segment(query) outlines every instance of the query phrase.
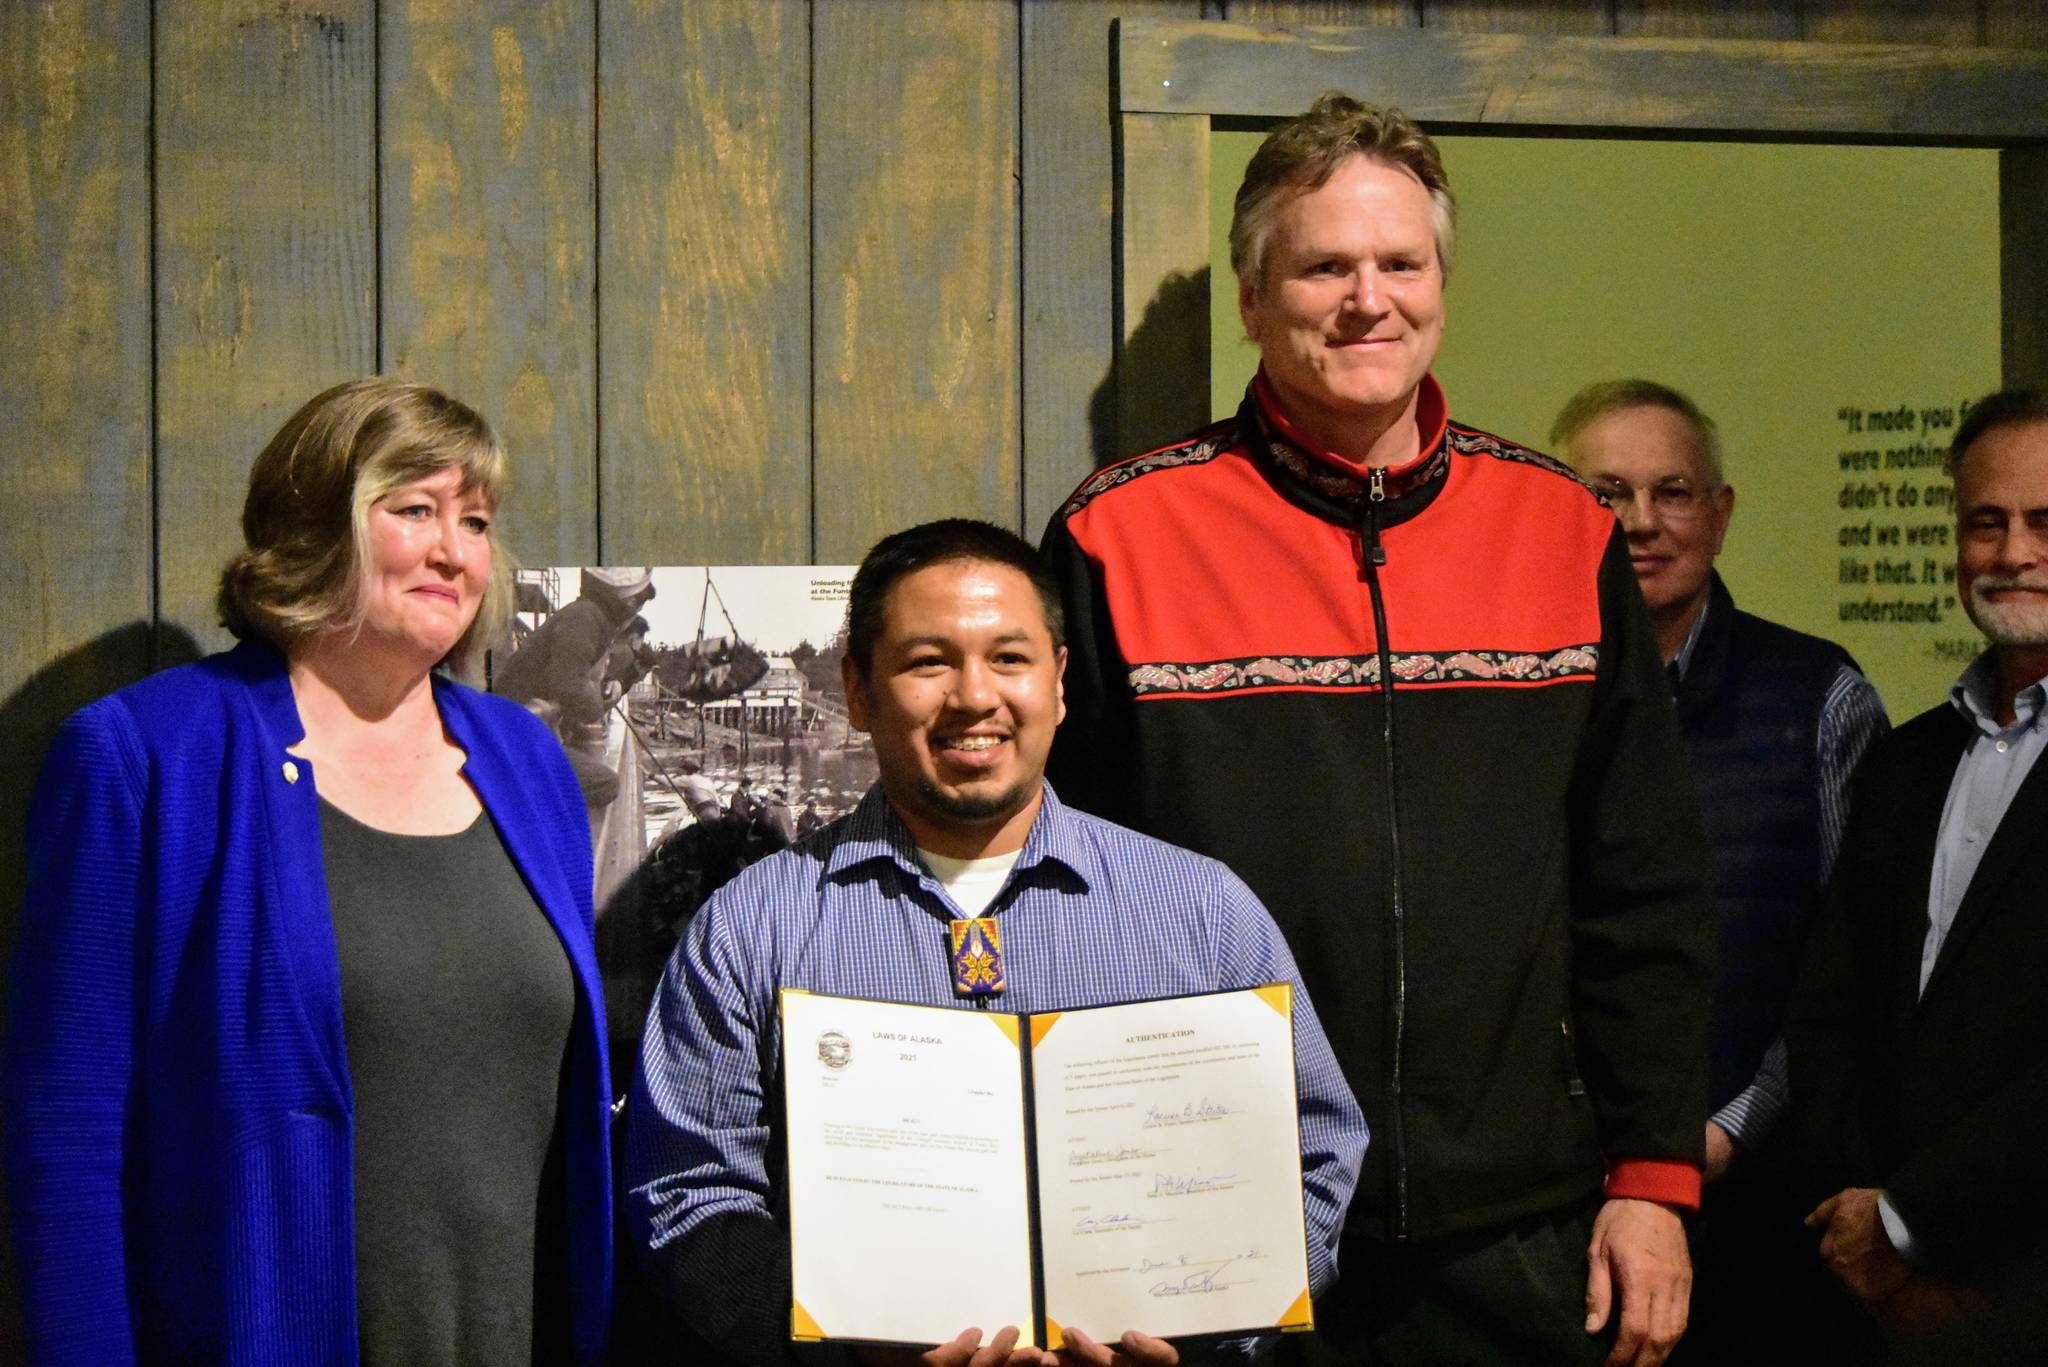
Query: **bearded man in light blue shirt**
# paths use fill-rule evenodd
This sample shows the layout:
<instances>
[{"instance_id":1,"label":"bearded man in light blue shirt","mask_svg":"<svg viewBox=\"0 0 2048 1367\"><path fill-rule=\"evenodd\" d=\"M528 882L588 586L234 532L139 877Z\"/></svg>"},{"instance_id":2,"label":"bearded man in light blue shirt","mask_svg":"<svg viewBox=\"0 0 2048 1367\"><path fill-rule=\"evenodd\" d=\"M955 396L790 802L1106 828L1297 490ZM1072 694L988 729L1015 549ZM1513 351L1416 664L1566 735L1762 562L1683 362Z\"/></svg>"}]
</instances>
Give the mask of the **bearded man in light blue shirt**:
<instances>
[{"instance_id":1,"label":"bearded man in light blue shirt","mask_svg":"<svg viewBox=\"0 0 2048 1367\"><path fill-rule=\"evenodd\" d=\"M1874 745L1860 772L1829 902L1815 923L1788 1032L1800 1147L1825 1196L1809 1218L1830 1271L1853 1298L1873 1310L1894 1360L1937 1362L2037 1361L2048 1318L2048 1062L2048 894L2043 893L2043 834L2048 825L2048 610L2048 392L2003 391L1970 408L1950 450L1956 485L1957 598L1991 644L1958 681L1949 700Z\"/></svg>"}]
</instances>

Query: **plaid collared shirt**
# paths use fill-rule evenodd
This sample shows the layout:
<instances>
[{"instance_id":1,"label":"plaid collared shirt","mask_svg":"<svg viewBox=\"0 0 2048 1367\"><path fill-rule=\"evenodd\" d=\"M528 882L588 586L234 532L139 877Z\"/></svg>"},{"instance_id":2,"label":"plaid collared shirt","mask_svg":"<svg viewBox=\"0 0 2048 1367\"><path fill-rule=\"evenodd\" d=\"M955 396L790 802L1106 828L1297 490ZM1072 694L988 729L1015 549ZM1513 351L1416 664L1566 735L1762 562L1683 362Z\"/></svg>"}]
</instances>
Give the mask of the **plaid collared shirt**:
<instances>
[{"instance_id":1,"label":"plaid collared shirt","mask_svg":"<svg viewBox=\"0 0 2048 1367\"><path fill-rule=\"evenodd\" d=\"M878 786L846 817L743 873L707 902L667 967L649 1014L630 1102L624 1167L625 1215L640 1262L667 1300L727 1351L761 1357L779 1352L788 1325L788 1260L782 1196L771 1173L780 1171L777 992L781 988L972 1010L989 1001L955 995L948 923L962 914L921 860ZM1295 985L1295 1037L1311 1284L1319 1292L1334 1279L1336 1241L1367 1142L1365 1121L1340 1072L1281 935L1256 897L1223 864L1063 806L1050 787L1015 867L987 911L1000 924L1007 988L993 1006L1007 1012L1046 1012L1284 981Z\"/></svg>"}]
</instances>

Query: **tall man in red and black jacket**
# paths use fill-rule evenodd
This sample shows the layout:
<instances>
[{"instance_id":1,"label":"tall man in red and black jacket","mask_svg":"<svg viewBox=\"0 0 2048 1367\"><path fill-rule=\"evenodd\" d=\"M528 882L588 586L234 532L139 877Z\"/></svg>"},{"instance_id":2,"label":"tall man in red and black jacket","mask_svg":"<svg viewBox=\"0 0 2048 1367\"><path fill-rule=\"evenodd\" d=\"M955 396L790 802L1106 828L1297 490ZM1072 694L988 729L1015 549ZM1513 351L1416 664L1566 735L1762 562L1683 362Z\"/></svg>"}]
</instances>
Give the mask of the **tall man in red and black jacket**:
<instances>
[{"instance_id":1,"label":"tall man in red and black jacket","mask_svg":"<svg viewBox=\"0 0 2048 1367\"><path fill-rule=\"evenodd\" d=\"M1242 315L1263 363L1237 416L1176 444L1105 469L1081 486L1053 519L1044 550L1064 584L1070 624L1069 717L1052 755L1060 791L1079 803L1225 860L1261 894L1288 937L1375 1136L1310 1356L1353 1362L1659 1362L1684 1330L1690 1272L1680 1214L1696 1207L1706 1106L1706 1012L1712 936L1703 835L1660 662L1617 523L1591 491L1546 457L1452 421L1429 369L1440 341L1453 206L1435 145L1399 114L1330 95L1267 138L1246 172L1230 235Z\"/></svg>"}]
</instances>

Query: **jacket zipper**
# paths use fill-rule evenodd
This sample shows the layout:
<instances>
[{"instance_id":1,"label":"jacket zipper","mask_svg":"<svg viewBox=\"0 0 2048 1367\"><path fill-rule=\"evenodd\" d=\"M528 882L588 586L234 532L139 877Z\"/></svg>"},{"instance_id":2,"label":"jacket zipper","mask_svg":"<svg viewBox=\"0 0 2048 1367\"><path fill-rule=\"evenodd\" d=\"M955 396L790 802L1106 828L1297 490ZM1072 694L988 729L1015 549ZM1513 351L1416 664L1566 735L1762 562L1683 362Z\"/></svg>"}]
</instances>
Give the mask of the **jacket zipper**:
<instances>
[{"instance_id":1,"label":"jacket zipper","mask_svg":"<svg viewBox=\"0 0 2048 1367\"><path fill-rule=\"evenodd\" d=\"M1561 1017L1560 1026L1564 1052L1567 1093L1569 1097L1580 1098L1587 1094L1577 1063L1575 1045L1572 1038L1569 1017Z\"/></svg>"},{"instance_id":2,"label":"jacket zipper","mask_svg":"<svg viewBox=\"0 0 2048 1367\"><path fill-rule=\"evenodd\" d=\"M1395 1240L1408 1238L1408 1164L1405 1125L1404 1075L1405 1055L1405 911L1403 881L1402 827L1396 765L1395 686L1384 601L1378 571L1388 561L1380 534L1380 512L1386 498L1383 468L1373 468L1361 513L1361 558L1373 614L1382 696L1384 767L1387 800L1391 890L1393 1051L1390 1078L1395 1190Z\"/></svg>"}]
</instances>

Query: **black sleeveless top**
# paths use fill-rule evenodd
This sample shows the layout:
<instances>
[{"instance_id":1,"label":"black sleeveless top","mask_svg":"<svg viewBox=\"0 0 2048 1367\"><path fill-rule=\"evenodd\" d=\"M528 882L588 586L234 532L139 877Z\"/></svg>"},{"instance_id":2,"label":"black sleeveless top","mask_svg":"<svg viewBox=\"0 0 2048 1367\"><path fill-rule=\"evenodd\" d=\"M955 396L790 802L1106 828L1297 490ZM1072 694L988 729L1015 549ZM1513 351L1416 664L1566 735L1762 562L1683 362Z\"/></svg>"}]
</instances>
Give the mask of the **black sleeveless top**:
<instances>
[{"instance_id":1,"label":"black sleeveless top","mask_svg":"<svg viewBox=\"0 0 2048 1367\"><path fill-rule=\"evenodd\" d=\"M574 1009L574 986L566 954L485 815L457 836L405 836L375 830L322 802L320 832L339 961L348 1069L354 1104L356 1278L362 1363L495 1364L567 1360L566 1190L563 1182L560 1090Z\"/></svg>"}]
</instances>

